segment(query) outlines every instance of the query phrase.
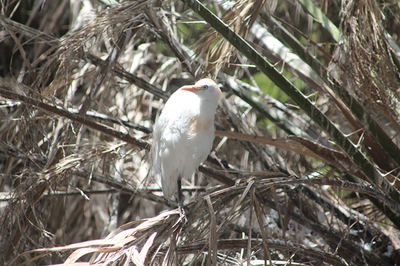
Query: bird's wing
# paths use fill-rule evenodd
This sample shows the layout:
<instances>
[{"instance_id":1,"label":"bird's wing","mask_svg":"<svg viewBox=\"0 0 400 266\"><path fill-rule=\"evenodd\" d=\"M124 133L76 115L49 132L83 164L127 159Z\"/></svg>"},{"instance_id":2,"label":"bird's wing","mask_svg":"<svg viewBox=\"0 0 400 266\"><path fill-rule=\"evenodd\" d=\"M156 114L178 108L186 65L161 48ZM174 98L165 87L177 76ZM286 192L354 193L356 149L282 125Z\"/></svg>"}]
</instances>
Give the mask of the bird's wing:
<instances>
[{"instance_id":1,"label":"bird's wing","mask_svg":"<svg viewBox=\"0 0 400 266\"><path fill-rule=\"evenodd\" d=\"M170 116L166 116L164 112L157 121L154 132L152 149L153 157L153 170L156 176L158 176L164 195L168 199L172 199L175 195L178 189L177 185L177 181L181 173L180 167L182 164L181 160L182 144L179 129Z\"/></svg>"},{"instance_id":2,"label":"bird's wing","mask_svg":"<svg viewBox=\"0 0 400 266\"><path fill-rule=\"evenodd\" d=\"M152 155L153 161L153 168L156 173L160 173L162 171L162 167L161 163L166 164L170 155L171 151L173 152L176 148L179 143L181 136L181 125L177 122L179 114L178 110L175 110L174 106L166 104L162 112L158 118L154 126L153 135Z\"/></svg>"}]
</instances>

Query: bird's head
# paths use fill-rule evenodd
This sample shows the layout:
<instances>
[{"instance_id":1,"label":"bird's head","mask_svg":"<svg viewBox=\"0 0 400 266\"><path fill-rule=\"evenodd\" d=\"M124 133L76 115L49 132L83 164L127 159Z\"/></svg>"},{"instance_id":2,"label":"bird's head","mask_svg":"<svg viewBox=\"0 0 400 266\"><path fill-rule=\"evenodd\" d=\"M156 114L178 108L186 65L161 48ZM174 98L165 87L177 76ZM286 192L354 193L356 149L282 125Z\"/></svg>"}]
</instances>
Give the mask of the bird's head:
<instances>
[{"instance_id":1,"label":"bird's head","mask_svg":"<svg viewBox=\"0 0 400 266\"><path fill-rule=\"evenodd\" d=\"M184 90L189 91L195 93L201 98L205 100L216 100L217 103L221 98L222 97L222 93L219 87L213 80L208 78L205 78L198 81L193 85L189 85L181 87L181 90Z\"/></svg>"}]
</instances>

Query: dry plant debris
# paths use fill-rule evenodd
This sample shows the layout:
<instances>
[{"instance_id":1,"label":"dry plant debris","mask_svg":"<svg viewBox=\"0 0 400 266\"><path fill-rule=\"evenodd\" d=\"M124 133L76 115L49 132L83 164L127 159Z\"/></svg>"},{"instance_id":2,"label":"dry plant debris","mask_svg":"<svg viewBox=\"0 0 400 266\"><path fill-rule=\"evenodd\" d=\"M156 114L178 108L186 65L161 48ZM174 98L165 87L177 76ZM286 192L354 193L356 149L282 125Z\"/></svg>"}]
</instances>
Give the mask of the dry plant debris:
<instances>
[{"instance_id":1,"label":"dry plant debris","mask_svg":"<svg viewBox=\"0 0 400 266\"><path fill-rule=\"evenodd\" d=\"M207 7L279 70L279 77L290 81L329 121L325 128L307 115L309 110L301 110L293 98L289 99L252 62L241 47L233 46L233 38L222 38L217 24L199 8L197 1L100 1L90 0L20 1L1 1L0 28L0 204L0 263L16 265L54 264L151 265L392 265L400 264L400 159L399 147L400 95L400 7L396 1L303 1L208 1ZM149 175L149 152L153 124L166 99L176 88L209 75L222 84L224 97L217 111L214 150L197 173L183 182L186 218L163 198L158 182ZM359 153L352 154L330 134L335 125ZM360 154L365 157L376 178L372 181L357 158Z\"/></svg>"}]
</instances>

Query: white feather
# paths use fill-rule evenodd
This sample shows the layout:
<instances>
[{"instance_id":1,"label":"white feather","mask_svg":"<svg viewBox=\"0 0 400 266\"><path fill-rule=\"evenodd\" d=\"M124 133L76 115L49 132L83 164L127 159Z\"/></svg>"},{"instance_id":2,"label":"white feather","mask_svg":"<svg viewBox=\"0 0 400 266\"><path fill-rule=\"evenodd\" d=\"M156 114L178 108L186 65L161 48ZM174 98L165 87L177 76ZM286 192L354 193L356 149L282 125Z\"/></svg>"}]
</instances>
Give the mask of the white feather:
<instances>
[{"instance_id":1,"label":"white feather","mask_svg":"<svg viewBox=\"0 0 400 266\"><path fill-rule=\"evenodd\" d=\"M193 91L189 91L182 88L173 93L166 103L162 112L154 125L152 153L153 161L153 172L159 175L164 196L168 199L177 199L178 186L177 182L179 178L190 178L199 165L206 159L211 150L214 137L214 118L217 106L221 93L217 85L211 79L204 79L197 82L194 86L201 86L208 85L207 89Z\"/></svg>"}]
</instances>

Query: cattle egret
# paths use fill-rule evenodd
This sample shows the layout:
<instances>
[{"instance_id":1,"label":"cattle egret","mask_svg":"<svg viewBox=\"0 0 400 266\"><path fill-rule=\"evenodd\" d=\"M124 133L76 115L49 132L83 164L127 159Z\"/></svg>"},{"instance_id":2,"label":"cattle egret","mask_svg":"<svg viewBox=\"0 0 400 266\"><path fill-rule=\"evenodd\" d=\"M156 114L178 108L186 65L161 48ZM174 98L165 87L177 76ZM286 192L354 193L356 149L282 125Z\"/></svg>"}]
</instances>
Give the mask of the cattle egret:
<instances>
[{"instance_id":1,"label":"cattle egret","mask_svg":"<svg viewBox=\"0 0 400 266\"><path fill-rule=\"evenodd\" d=\"M170 96L163 109L154 126L153 135L152 155L153 163L153 172L161 178L161 184L163 193L165 198L170 201L177 201L180 207L182 207L183 201L181 189L181 178L190 178L197 168L207 157L211 150L215 132L214 123L214 118L217 106L222 94L217 84L209 78L205 78L200 80L193 85L184 86L180 88Z\"/></svg>"}]
</instances>

